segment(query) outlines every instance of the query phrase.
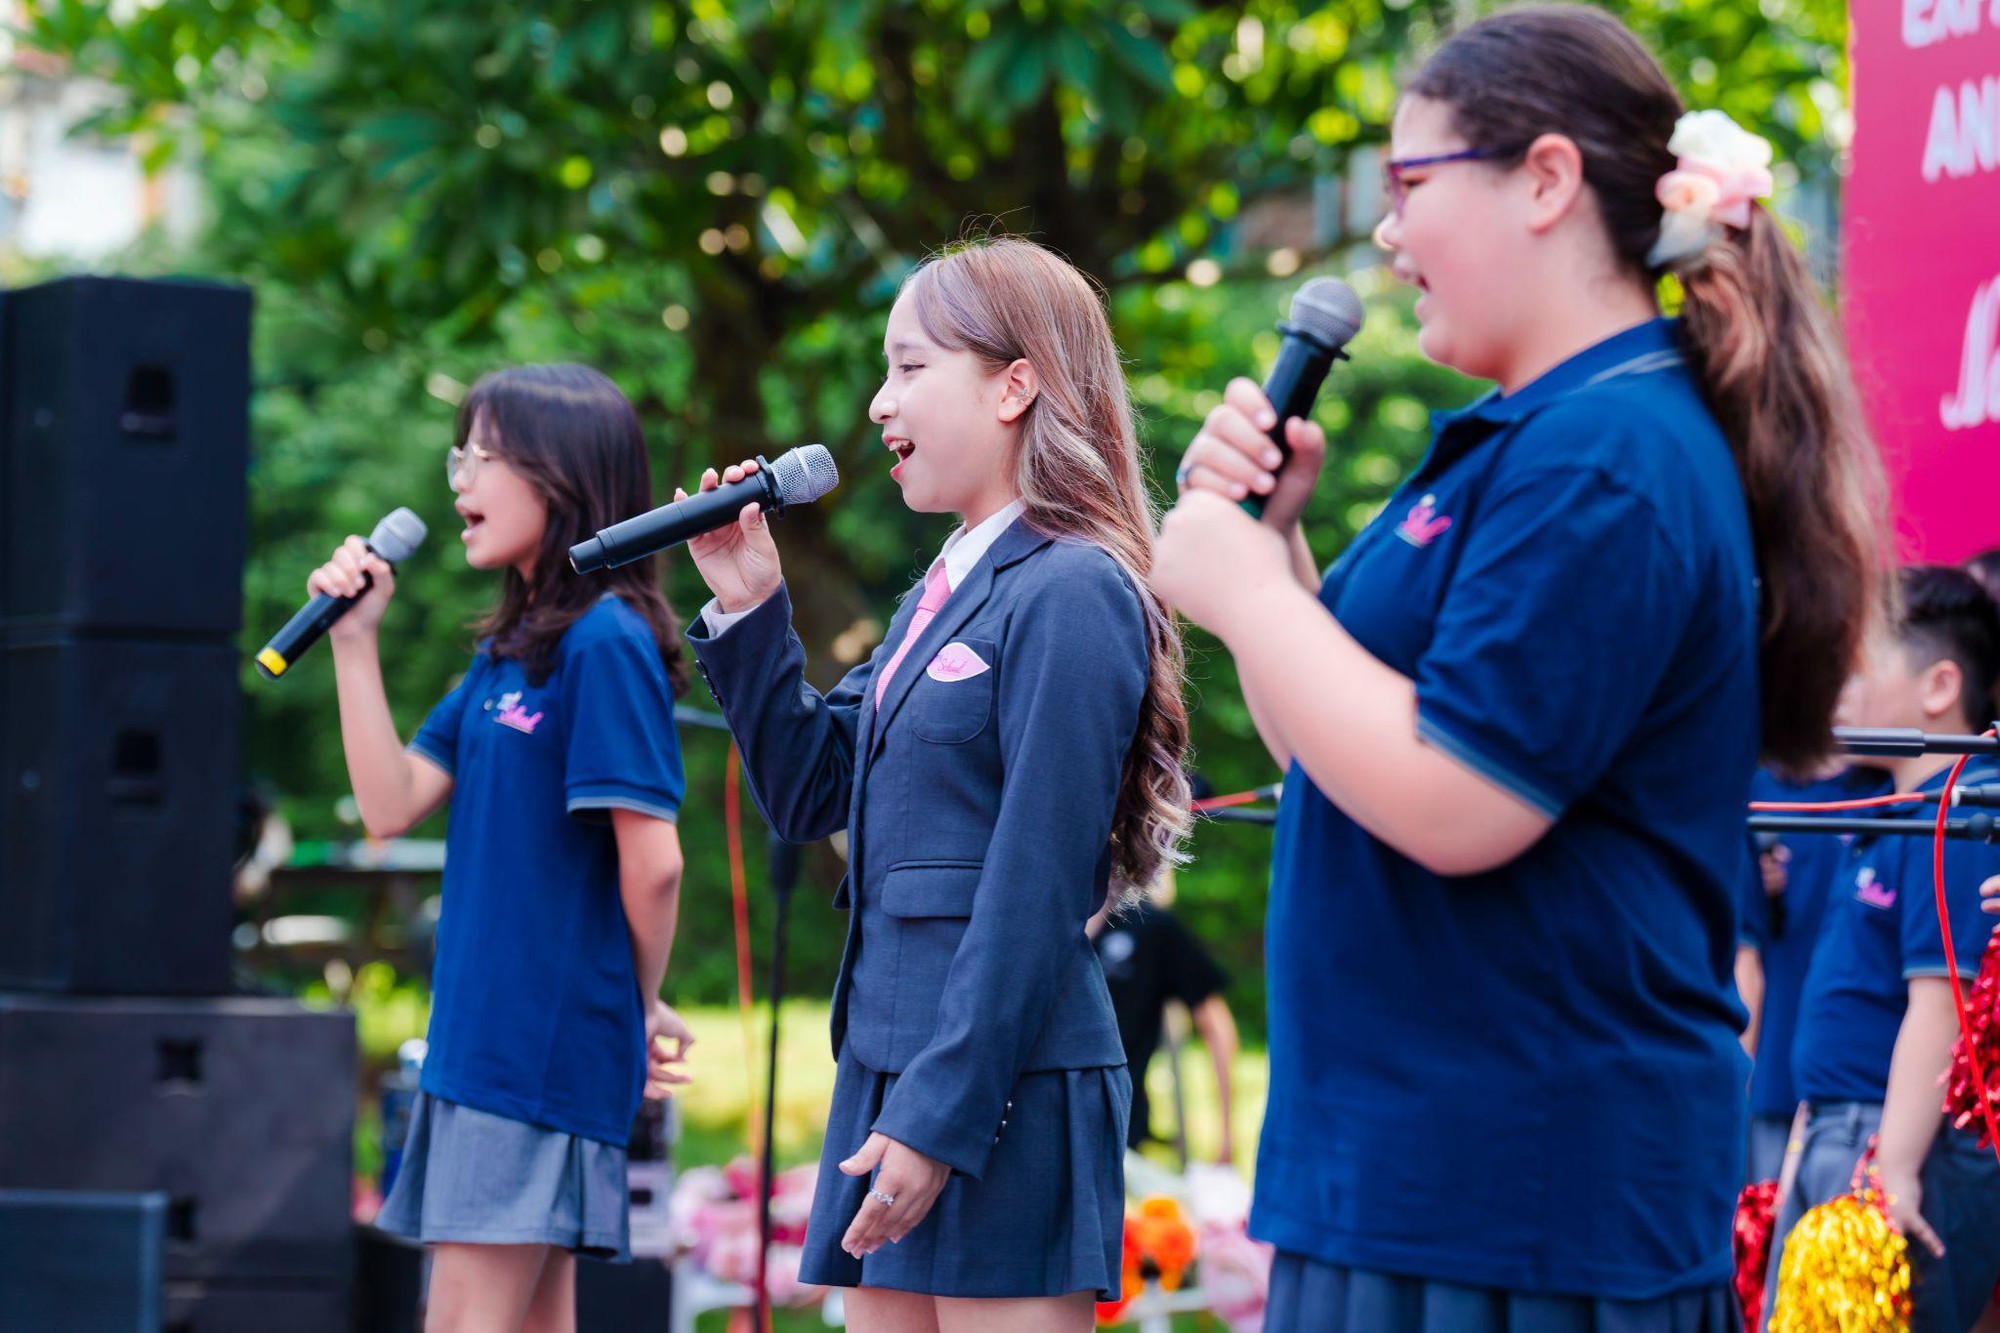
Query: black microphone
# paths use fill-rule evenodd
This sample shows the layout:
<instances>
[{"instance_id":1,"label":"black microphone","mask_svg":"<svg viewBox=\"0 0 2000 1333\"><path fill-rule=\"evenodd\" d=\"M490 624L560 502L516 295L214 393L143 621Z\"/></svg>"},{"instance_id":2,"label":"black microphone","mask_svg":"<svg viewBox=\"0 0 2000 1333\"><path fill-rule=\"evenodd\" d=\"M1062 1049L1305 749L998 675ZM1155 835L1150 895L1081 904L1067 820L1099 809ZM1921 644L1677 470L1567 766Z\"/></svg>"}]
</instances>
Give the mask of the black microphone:
<instances>
[{"instance_id":1,"label":"black microphone","mask_svg":"<svg viewBox=\"0 0 2000 1333\"><path fill-rule=\"evenodd\" d=\"M789 450L772 462L758 457L759 469L741 480L716 486L598 531L595 536L570 548L571 566L580 573L619 567L733 522L745 504L758 502L766 515L780 516L789 506L817 501L838 485L838 473L829 451L821 444L810 444Z\"/></svg>"},{"instance_id":2,"label":"black microphone","mask_svg":"<svg viewBox=\"0 0 2000 1333\"><path fill-rule=\"evenodd\" d=\"M1278 358L1262 387L1276 414L1276 423L1268 434L1284 456L1274 476L1291 456L1284 429L1289 419L1308 416L1334 360L1346 359L1344 348L1362 327L1365 312L1358 296L1348 284L1338 278L1322 277L1310 280L1294 294L1287 320L1277 326L1283 338ZM1266 498L1252 493L1240 505L1253 516L1262 516Z\"/></svg>"},{"instance_id":3,"label":"black microphone","mask_svg":"<svg viewBox=\"0 0 2000 1333\"><path fill-rule=\"evenodd\" d=\"M350 599L319 592L275 634L255 658L259 671L268 679L280 678L372 585L372 576L364 575L364 592ZM366 543L373 552L392 566L403 561L421 545L428 533L424 522L408 508L399 508L382 518Z\"/></svg>"}]
</instances>

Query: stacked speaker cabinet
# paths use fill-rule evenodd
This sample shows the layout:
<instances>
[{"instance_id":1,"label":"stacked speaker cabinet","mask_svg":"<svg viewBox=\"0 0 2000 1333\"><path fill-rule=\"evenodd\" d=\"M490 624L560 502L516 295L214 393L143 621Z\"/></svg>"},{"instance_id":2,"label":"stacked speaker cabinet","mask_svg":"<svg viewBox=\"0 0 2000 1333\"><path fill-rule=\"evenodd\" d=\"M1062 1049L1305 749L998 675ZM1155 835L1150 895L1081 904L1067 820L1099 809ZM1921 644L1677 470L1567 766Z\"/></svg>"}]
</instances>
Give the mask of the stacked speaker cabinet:
<instances>
[{"instance_id":1,"label":"stacked speaker cabinet","mask_svg":"<svg viewBox=\"0 0 2000 1333\"><path fill-rule=\"evenodd\" d=\"M73 993L218 994L228 990L229 884L238 765L238 674L233 640L240 625L246 514L250 302L247 290L219 285L75 277L9 293L0 302L0 533L0 907L0 987Z\"/></svg>"},{"instance_id":2,"label":"stacked speaker cabinet","mask_svg":"<svg viewBox=\"0 0 2000 1333\"><path fill-rule=\"evenodd\" d=\"M0 294L0 1191L54 1208L74 1198L93 1229L92 1199L144 1198L160 1210L137 1235L158 1233L159 1326L174 1333L270 1329L347 1333L355 1054L351 1016L310 1013L289 1001L230 998L231 873L238 815L241 591L247 525L250 293L234 285L79 276ZM0 1292L0 1323L33 1292Z\"/></svg>"}]
</instances>

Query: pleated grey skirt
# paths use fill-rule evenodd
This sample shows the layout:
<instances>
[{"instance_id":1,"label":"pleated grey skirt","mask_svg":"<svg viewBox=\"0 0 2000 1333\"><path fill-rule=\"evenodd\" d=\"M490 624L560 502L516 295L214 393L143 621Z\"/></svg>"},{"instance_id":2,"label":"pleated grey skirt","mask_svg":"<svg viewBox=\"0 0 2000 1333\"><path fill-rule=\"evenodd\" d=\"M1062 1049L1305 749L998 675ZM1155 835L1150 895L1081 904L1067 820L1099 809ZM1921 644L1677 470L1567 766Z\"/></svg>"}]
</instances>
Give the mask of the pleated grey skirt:
<instances>
[{"instance_id":1,"label":"pleated grey skirt","mask_svg":"<svg viewBox=\"0 0 2000 1333\"><path fill-rule=\"evenodd\" d=\"M594 1258L629 1260L629 1190L625 1147L543 1128L419 1093L414 1098L402 1165L375 1224L383 1230L424 1243L548 1244Z\"/></svg>"},{"instance_id":2,"label":"pleated grey skirt","mask_svg":"<svg viewBox=\"0 0 2000 1333\"><path fill-rule=\"evenodd\" d=\"M839 1247L871 1183L842 1173L837 1164L862 1147L896 1077L867 1069L842 1050L801 1265L801 1280L818 1285L875 1287L951 1297L992 1298L1058 1296L1086 1290L1111 1300L1120 1285L1124 1207L1123 1156L1132 1085L1123 1066L1024 1074L1015 1085L1004 1131L978 1181L953 1173L928 1216L902 1240L857 1260Z\"/></svg>"},{"instance_id":3,"label":"pleated grey skirt","mask_svg":"<svg viewBox=\"0 0 2000 1333\"><path fill-rule=\"evenodd\" d=\"M1642 1301L1518 1293L1340 1267L1282 1251L1273 1258L1264 1333L1740 1333L1742 1322L1728 1287L1720 1286Z\"/></svg>"}]
</instances>

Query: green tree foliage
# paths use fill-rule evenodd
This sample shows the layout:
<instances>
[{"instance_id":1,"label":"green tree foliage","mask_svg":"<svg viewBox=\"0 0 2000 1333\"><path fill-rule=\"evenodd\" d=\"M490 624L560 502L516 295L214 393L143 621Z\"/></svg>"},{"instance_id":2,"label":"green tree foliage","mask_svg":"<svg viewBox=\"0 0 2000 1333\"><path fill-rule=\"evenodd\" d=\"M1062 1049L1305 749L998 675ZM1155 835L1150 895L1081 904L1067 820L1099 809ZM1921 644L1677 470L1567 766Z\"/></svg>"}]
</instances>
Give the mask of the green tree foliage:
<instances>
[{"instance_id":1,"label":"green tree foliage","mask_svg":"<svg viewBox=\"0 0 2000 1333\"><path fill-rule=\"evenodd\" d=\"M458 560L441 466L455 399L484 369L527 360L582 359L610 372L641 407L661 491L708 465L817 438L833 449L846 480L833 501L787 516L779 533L816 679L825 684L865 652L949 524L903 510L864 407L881 371L880 328L897 283L915 259L974 228L1028 234L1058 248L1105 285L1141 406L1156 484L1231 374L1261 372L1297 266L1345 267L1360 236L1324 217L1365 218L1369 199L1351 197L1355 153L1385 139L1399 70L1466 7L1433 0L1202 3L1197 0L555 0L539 4L382 0L333 6L302 0L30 0L22 36L123 92L91 132L139 135L153 161L190 153L203 173L212 215L197 252L173 265L250 281L259 292L252 560L245 579L248 636L279 623L325 549L399 502L419 508L437 536L407 568L384 635L398 720L407 732L463 665L470 622L492 589ZM1845 16L1835 0L1632 0L1622 7L1698 105L1720 105L1773 135L1787 159L1821 174L1836 150ZM1330 560L1423 449L1429 408L1462 402L1472 389L1417 356L1407 305L1365 273L1371 323L1321 411L1337 455L1310 515L1316 550ZM346 782L323 657L275 688L250 679L250 764L281 791L304 833L327 834ZM691 861L673 989L717 1000L731 994L720 738L687 733L691 791L681 826ZM1254 1023L1267 833L1232 824L1202 830L1181 906L1234 967ZM1223 653L1197 636L1191 676L1198 763L1224 791L1272 779ZM1315 183L1332 203L1302 255L1272 261L1239 234L1246 205ZM841 931L824 901L838 864L826 850L813 857L793 955L813 986L829 981ZM671 562L670 591L685 613L706 598L684 561Z\"/></svg>"}]
</instances>

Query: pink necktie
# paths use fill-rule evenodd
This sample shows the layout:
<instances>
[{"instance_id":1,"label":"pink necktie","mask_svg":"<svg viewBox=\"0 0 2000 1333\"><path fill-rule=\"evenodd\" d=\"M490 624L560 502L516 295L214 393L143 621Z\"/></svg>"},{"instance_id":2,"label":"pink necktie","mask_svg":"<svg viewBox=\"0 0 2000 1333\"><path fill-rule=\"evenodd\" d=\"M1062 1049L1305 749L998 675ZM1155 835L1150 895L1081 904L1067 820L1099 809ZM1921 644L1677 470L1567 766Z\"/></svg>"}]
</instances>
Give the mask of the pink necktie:
<instances>
[{"instance_id":1,"label":"pink necktie","mask_svg":"<svg viewBox=\"0 0 2000 1333\"><path fill-rule=\"evenodd\" d=\"M939 559L933 563L926 575L924 589L903 640L876 680L875 700L878 706L891 679L906 654L946 602L951 592L943 560Z\"/></svg>"}]
</instances>

